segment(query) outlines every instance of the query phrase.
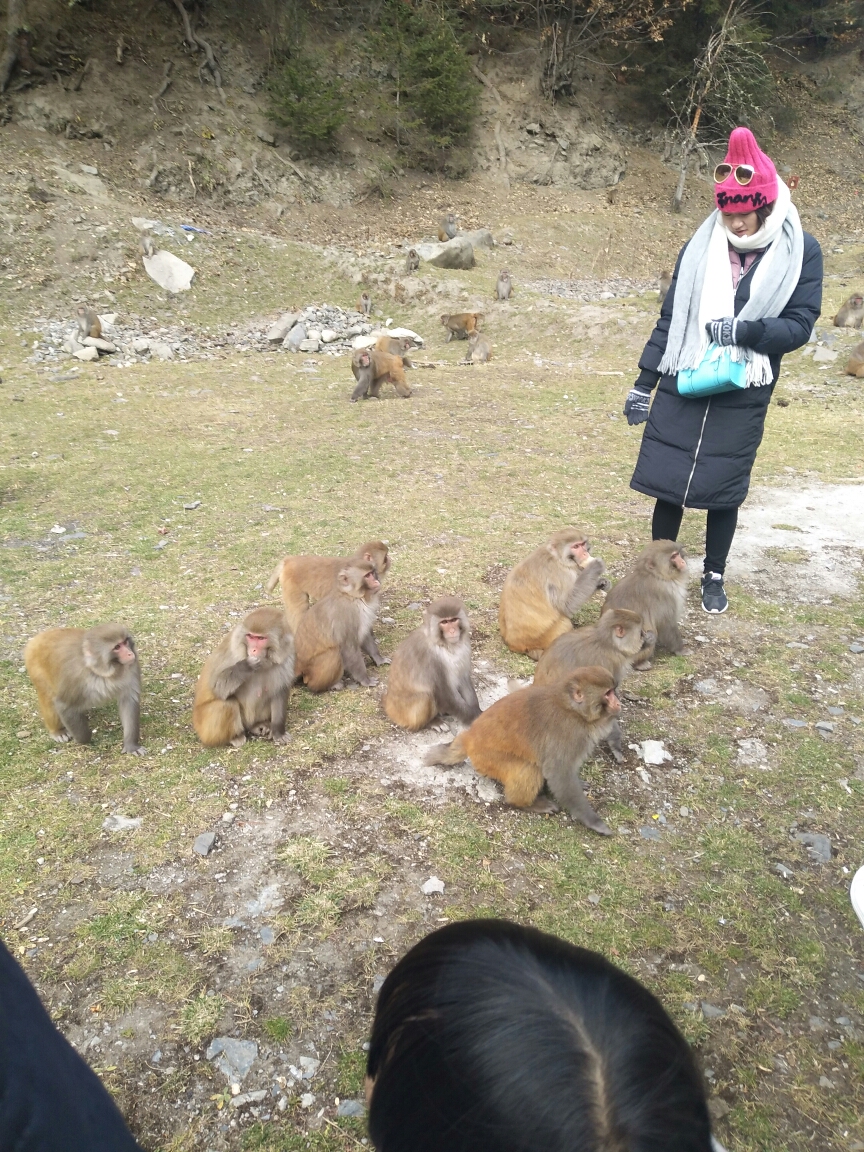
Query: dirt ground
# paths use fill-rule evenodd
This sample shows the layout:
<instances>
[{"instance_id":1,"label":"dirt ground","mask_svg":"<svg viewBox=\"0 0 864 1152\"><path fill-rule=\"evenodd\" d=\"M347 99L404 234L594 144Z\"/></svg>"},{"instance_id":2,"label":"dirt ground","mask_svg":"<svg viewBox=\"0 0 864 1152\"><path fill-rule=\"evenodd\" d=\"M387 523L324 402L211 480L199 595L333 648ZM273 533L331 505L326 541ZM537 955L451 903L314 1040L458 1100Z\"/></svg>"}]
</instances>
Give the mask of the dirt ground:
<instances>
[{"instance_id":1,"label":"dirt ground","mask_svg":"<svg viewBox=\"0 0 864 1152\"><path fill-rule=\"evenodd\" d=\"M497 601L507 570L561 525L582 525L617 580L649 537L650 503L627 487L642 430L628 428L620 408L658 309L652 283L711 205L696 177L682 217L665 213L675 176L650 148L631 143L619 193L501 184L492 168L461 184L407 176L390 200L264 196L251 206L182 199L144 184L125 139L69 138L13 122L0 130L0 280L2 660L0 923L64 1033L105 1080L147 1150L335 1150L367 1145L362 1105L364 1049L376 993L392 964L424 933L457 917L499 915L530 923L604 952L655 990L696 1049L720 1140L734 1152L864 1151L864 935L848 903L849 880L862 861L864 626L860 579L864 540L860 383L842 370L861 332L829 329L836 307L864 282L859 166L836 159L849 121L827 108L818 128L786 145L783 159L804 172L797 203L826 254L825 303L815 346L838 357L814 359L813 345L786 358L730 561L730 612L719 619L701 614L696 593L704 519L688 512L681 532L694 572L685 627L690 655L662 658L624 685L625 763L600 750L585 772L592 801L616 834L607 841L564 819L514 812L472 767L425 768L423 750L457 728L448 721L414 736L393 728L379 706L379 688L291 696L287 748L256 739L239 750L202 750L190 727L191 694L202 661L228 626L267 595L262 585L283 553L345 554L370 535L387 537L394 555L376 630L385 655L419 622L423 604L444 593L461 594L471 615L475 681L484 706L533 673L531 662L506 651L497 632ZM124 618L137 637L144 675L143 758L121 757L116 714L100 712L92 747L52 746L41 726L20 657L25 640L43 627ZM421 332L425 367L409 372L412 397L348 404L353 381L346 357L264 350L251 337L283 311L315 303L352 308L362 286L372 293L375 319ZM470 271L400 274L406 244L429 234L437 211L452 205L466 227L489 226L499 244ZM81 365L59 348L79 299L115 316L124 333L170 343L173 360L128 350ZM197 268L191 291L171 298L146 277L136 254L138 216L160 220L159 242ZM480 306L495 355L487 367L460 366L465 344L444 344L440 312ZM209 125L230 152L227 114L198 106L184 115L197 137ZM512 301L491 300L502 264L515 279ZM669 758L647 763L644 741L661 741ZM207 857L193 851L196 836L216 832ZM112 830L110 816L141 822Z\"/></svg>"}]
</instances>

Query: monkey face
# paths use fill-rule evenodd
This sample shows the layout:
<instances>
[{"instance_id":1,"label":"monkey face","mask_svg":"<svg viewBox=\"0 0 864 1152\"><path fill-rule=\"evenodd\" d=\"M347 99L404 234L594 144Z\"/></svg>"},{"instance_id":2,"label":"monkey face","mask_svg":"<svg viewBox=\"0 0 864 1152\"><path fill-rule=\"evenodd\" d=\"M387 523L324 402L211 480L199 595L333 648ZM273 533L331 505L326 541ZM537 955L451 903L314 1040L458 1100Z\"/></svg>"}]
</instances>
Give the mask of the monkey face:
<instances>
[{"instance_id":1,"label":"monkey face","mask_svg":"<svg viewBox=\"0 0 864 1152\"><path fill-rule=\"evenodd\" d=\"M374 569L364 574L363 579L363 583L366 588L374 592L379 590L381 586Z\"/></svg>"},{"instance_id":2,"label":"monkey face","mask_svg":"<svg viewBox=\"0 0 864 1152\"><path fill-rule=\"evenodd\" d=\"M134 644L130 636L115 645L112 649L112 659L122 665L134 663L136 656Z\"/></svg>"},{"instance_id":3,"label":"monkey face","mask_svg":"<svg viewBox=\"0 0 864 1152\"><path fill-rule=\"evenodd\" d=\"M681 572L685 572L687 567L683 550L684 549L674 552L670 558L670 562L674 568Z\"/></svg>"},{"instance_id":4,"label":"monkey face","mask_svg":"<svg viewBox=\"0 0 864 1152\"><path fill-rule=\"evenodd\" d=\"M586 538L569 544L568 555L581 567L590 560L590 545Z\"/></svg>"},{"instance_id":5,"label":"monkey face","mask_svg":"<svg viewBox=\"0 0 864 1152\"><path fill-rule=\"evenodd\" d=\"M621 706L620 701L616 694L614 689L610 689L604 696L604 704L609 714L614 715L620 712Z\"/></svg>"},{"instance_id":6,"label":"monkey face","mask_svg":"<svg viewBox=\"0 0 864 1152\"><path fill-rule=\"evenodd\" d=\"M439 627L440 633L444 641L449 644L453 644L458 643L461 637L462 627L460 619L456 617L439 620Z\"/></svg>"},{"instance_id":7,"label":"monkey face","mask_svg":"<svg viewBox=\"0 0 864 1152\"><path fill-rule=\"evenodd\" d=\"M268 645L268 637L264 635L260 635L252 633L246 633L245 637L247 652L247 659L250 664L258 664L266 657Z\"/></svg>"}]
</instances>

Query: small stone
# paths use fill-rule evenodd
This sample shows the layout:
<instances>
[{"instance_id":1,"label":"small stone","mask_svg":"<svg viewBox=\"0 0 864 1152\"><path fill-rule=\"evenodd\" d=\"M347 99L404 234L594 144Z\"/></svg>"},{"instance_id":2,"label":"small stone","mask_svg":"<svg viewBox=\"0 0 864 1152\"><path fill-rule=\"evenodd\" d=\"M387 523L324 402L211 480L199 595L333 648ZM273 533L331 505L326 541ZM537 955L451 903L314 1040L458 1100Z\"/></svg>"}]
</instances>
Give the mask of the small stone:
<instances>
[{"instance_id":1,"label":"small stone","mask_svg":"<svg viewBox=\"0 0 864 1152\"><path fill-rule=\"evenodd\" d=\"M694 683L694 690L700 694L709 695L716 693L718 689L718 685L716 679L712 678L708 678Z\"/></svg>"},{"instance_id":2,"label":"small stone","mask_svg":"<svg viewBox=\"0 0 864 1152\"><path fill-rule=\"evenodd\" d=\"M132 348L135 353L142 354L150 350L150 340L147 338L136 338L132 343Z\"/></svg>"},{"instance_id":3,"label":"small stone","mask_svg":"<svg viewBox=\"0 0 864 1152\"><path fill-rule=\"evenodd\" d=\"M844 715L845 709L841 707L835 707L829 706L827 710L831 716L840 716Z\"/></svg>"},{"instance_id":4,"label":"small stone","mask_svg":"<svg viewBox=\"0 0 864 1152\"><path fill-rule=\"evenodd\" d=\"M716 1121L723 1119L731 1110L730 1106L726 1101L719 1097L713 1097L708 1100L708 1110L712 1119Z\"/></svg>"},{"instance_id":5,"label":"small stone","mask_svg":"<svg viewBox=\"0 0 864 1152\"><path fill-rule=\"evenodd\" d=\"M373 995L377 995L380 991L385 981L386 977L380 974L376 974L373 979L372 990Z\"/></svg>"},{"instance_id":6,"label":"small stone","mask_svg":"<svg viewBox=\"0 0 864 1152\"><path fill-rule=\"evenodd\" d=\"M827 721L820 721L816 723L815 727L818 731L822 732L822 731L831 733L834 732L834 723Z\"/></svg>"},{"instance_id":7,"label":"small stone","mask_svg":"<svg viewBox=\"0 0 864 1152\"><path fill-rule=\"evenodd\" d=\"M337 1117L362 1117L365 1113L365 1108L363 1104L356 1100L341 1100L337 1108Z\"/></svg>"},{"instance_id":8,"label":"small stone","mask_svg":"<svg viewBox=\"0 0 864 1152\"><path fill-rule=\"evenodd\" d=\"M183 504L183 509L188 511L195 510L200 507L202 502L199 500L197 500L192 502Z\"/></svg>"},{"instance_id":9,"label":"small stone","mask_svg":"<svg viewBox=\"0 0 864 1152\"><path fill-rule=\"evenodd\" d=\"M847 1016L839 1016L835 1018L835 1022L845 1028L851 1027L852 1023L851 1018Z\"/></svg>"},{"instance_id":10,"label":"small stone","mask_svg":"<svg viewBox=\"0 0 864 1152\"><path fill-rule=\"evenodd\" d=\"M434 893L443 893L445 888L444 882L433 875L425 882L421 886L421 890L426 896Z\"/></svg>"},{"instance_id":11,"label":"small stone","mask_svg":"<svg viewBox=\"0 0 864 1152\"><path fill-rule=\"evenodd\" d=\"M691 814L689 809L686 805L682 805L679 809L679 815L683 817L687 817Z\"/></svg>"},{"instance_id":12,"label":"small stone","mask_svg":"<svg viewBox=\"0 0 864 1152\"><path fill-rule=\"evenodd\" d=\"M780 722L785 726L792 729L798 729L805 728L808 726L807 722L799 719L789 718L785 718Z\"/></svg>"},{"instance_id":13,"label":"small stone","mask_svg":"<svg viewBox=\"0 0 864 1152\"><path fill-rule=\"evenodd\" d=\"M16 732L16 738L23 740L29 738L32 734L29 730L23 729Z\"/></svg>"},{"instance_id":14,"label":"small stone","mask_svg":"<svg viewBox=\"0 0 864 1152\"><path fill-rule=\"evenodd\" d=\"M647 840L658 841L662 839L660 830L656 826L653 825L649 826L641 826L639 829L639 833L642 838Z\"/></svg>"},{"instance_id":15,"label":"small stone","mask_svg":"<svg viewBox=\"0 0 864 1152\"><path fill-rule=\"evenodd\" d=\"M541 131L541 127L539 123L531 123L527 124L525 129L528 134L534 136L539 135Z\"/></svg>"},{"instance_id":16,"label":"small stone","mask_svg":"<svg viewBox=\"0 0 864 1152\"><path fill-rule=\"evenodd\" d=\"M262 129L258 129L256 132L256 137L264 143L270 146L275 146L275 139L273 135Z\"/></svg>"},{"instance_id":17,"label":"small stone","mask_svg":"<svg viewBox=\"0 0 864 1152\"><path fill-rule=\"evenodd\" d=\"M98 169L94 166L81 163L79 166L80 171L89 175L98 176Z\"/></svg>"},{"instance_id":18,"label":"small stone","mask_svg":"<svg viewBox=\"0 0 864 1152\"><path fill-rule=\"evenodd\" d=\"M251 1092L238 1094L233 1097L230 1103L233 1108L239 1108L248 1104L254 1103L258 1103L264 1100L267 1094L265 1089Z\"/></svg>"},{"instance_id":19,"label":"small stone","mask_svg":"<svg viewBox=\"0 0 864 1152\"><path fill-rule=\"evenodd\" d=\"M640 743L639 748L640 754L643 760L646 765L661 765L666 761L672 761L672 756L666 749L663 741L651 740L645 740Z\"/></svg>"},{"instance_id":20,"label":"small stone","mask_svg":"<svg viewBox=\"0 0 864 1152\"><path fill-rule=\"evenodd\" d=\"M854 654L859 654L864 653L864 644L856 642L849 645L849 651Z\"/></svg>"},{"instance_id":21,"label":"small stone","mask_svg":"<svg viewBox=\"0 0 864 1152\"><path fill-rule=\"evenodd\" d=\"M222 821L229 825L233 823L237 815L233 812L228 811L222 814Z\"/></svg>"},{"instance_id":22,"label":"small stone","mask_svg":"<svg viewBox=\"0 0 864 1152\"><path fill-rule=\"evenodd\" d=\"M311 1080L317 1072L321 1064L320 1060L307 1056L301 1056L298 1061L303 1079Z\"/></svg>"},{"instance_id":23,"label":"small stone","mask_svg":"<svg viewBox=\"0 0 864 1152\"><path fill-rule=\"evenodd\" d=\"M215 1059L216 1065L232 1085L241 1083L250 1070L258 1055L258 1047L255 1042L226 1036L215 1037L205 1052L205 1058L211 1062Z\"/></svg>"},{"instance_id":24,"label":"small stone","mask_svg":"<svg viewBox=\"0 0 864 1152\"><path fill-rule=\"evenodd\" d=\"M290 351L298 351L301 343L306 339L306 327L304 323L298 322L289 331L283 342L283 346Z\"/></svg>"},{"instance_id":25,"label":"small stone","mask_svg":"<svg viewBox=\"0 0 864 1152\"><path fill-rule=\"evenodd\" d=\"M272 343L278 342L282 342L295 324L298 318L297 313L287 313L282 315L279 319L267 332L267 340Z\"/></svg>"},{"instance_id":26,"label":"small stone","mask_svg":"<svg viewBox=\"0 0 864 1152\"><path fill-rule=\"evenodd\" d=\"M407 610L414 611L421 609L421 605L416 602L412 602L407 605Z\"/></svg>"},{"instance_id":27,"label":"small stone","mask_svg":"<svg viewBox=\"0 0 864 1152\"><path fill-rule=\"evenodd\" d=\"M827 1041L827 1046L830 1051L836 1051L842 1047L842 1042L837 1040Z\"/></svg>"},{"instance_id":28,"label":"small stone","mask_svg":"<svg viewBox=\"0 0 864 1152\"><path fill-rule=\"evenodd\" d=\"M213 847L216 837L216 833L212 831L208 831L200 834L195 840L193 844L193 851L203 857L207 856Z\"/></svg>"},{"instance_id":29,"label":"small stone","mask_svg":"<svg viewBox=\"0 0 864 1152\"><path fill-rule=\"evenodd\" d=\"M305 1109L310 1109L315 1102L315 1095L307 1092L301 1095L300 1100L301 1107Z\"/></svg>"},{"instance_id":30,"label":"small stone","mask_svg":"<svg viewBox=\"0 0 864 1152\"><path fill-rule=\"evenodd\" d=\"M81 361L88 362L99 360L99 354L97 349L93 347L81 347L72 352L73 356Z\"/></svg>"},{"instance_id":31,"label":"small stone","mask_svg":"<svg viewBox=\"0 0 864 1152\"><path fill-rule=\"evenodd\" d=\"M174 360L174 350L167 343L159 342L150 342L150 351L152 355L161 360Z\"/></svg>"},{"instance_id":32,"label":"small stone","mask_svg":"<svg viewBox=\"0 0 864 1152\"><path fill-rule=\"evenodd\" d=\"M595 893L590 893L587 898L589 902L596 906L600 904L601 900L600 895Z\"/></svg>"},{"instance_id":33,"label":"small stone","mask_svg":"<svg viewBox=\"0 0 864 1152\"><path fill-rule=\"evenodd\" d=\"M810 857L814 862L823 863L830 863L832 857L830 840L828 836L820 833L798 832L794 838L806 847Z\"/></svg>"},{"instance_id":34,"label":"small stone","mask_svg":"<svg viewBox=\"0 0 864 1152\"><path fill-rule=\"evenodd\" d=\"M779 862L774 865L775 870L783 879L788 880L792 879L795 873L789 867L782 863Z\"/></svg>"},{"instance_id":35,"label":"small stone","mask_svg":"<svg viewBox=\"0 0 864 1152\"><path fill-rule=\"evenodd\" d=\"M615 293L608 291L604 291L599 294L599 300L609 300L615 298Z\"/></svg>"},{"instance_id":36,"label":"small stone","mask_svg":"<svg viewBox=\"0 0 864 1152\"><path fill-rule=\"evenodd\" d=\"M703 1016L707 1019L721 1018L726 1015L726 1010L702 1000L701 1005Z\"/></svg>"},{"instance_id":37,"label":"small stone","mask_svg":"<svg viewBox=\"0 0 864 1152\"><path fill-rule=\"evenodd\" d=\"M835 1087L834 1082L824 1075L819 1077L819 1085L821 1088L832 1089Z\"/></svg>"},{"instance_id":38,"label":"small stone","mask_svg":"<svg viewBox=\"0 0 864 1152\"><path fill-rule=\"evenodd\" d=\"M318 352L320 347L318 339L304 339L299 345L299 351L303 352L312 353Z\"/></svg>"},{"instance_id":39,"label":"small stone","mask_svg":"<svg viewBox=\"0 0 864 1152\"><path fill-rule=\"evenodd\" d=\"M259 931L259 937L264 945L271 945L275 940L275 932L270 926L263 926Z\"/></svg>"},{"instance_id":40,"label":"small stone","mask_svg":"<svg viewBox=\"0 0 864 1152\"><path fill-rule=\"evenodd\" d=\"M817 346L813 355L813 363L829 363L834 361L839 357L839 352L835 351L831 351L827 348L822 346Z\"/></svg>"}]
</instances>

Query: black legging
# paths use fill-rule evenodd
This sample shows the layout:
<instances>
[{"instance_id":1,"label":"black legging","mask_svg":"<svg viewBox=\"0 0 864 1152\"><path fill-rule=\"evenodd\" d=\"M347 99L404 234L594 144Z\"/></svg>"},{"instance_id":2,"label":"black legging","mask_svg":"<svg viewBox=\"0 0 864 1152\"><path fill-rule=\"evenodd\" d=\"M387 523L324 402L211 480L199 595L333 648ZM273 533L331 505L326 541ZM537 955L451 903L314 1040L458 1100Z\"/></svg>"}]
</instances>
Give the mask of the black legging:
<instances>
[{"instance_id":1,"label":"black legging","mask_svg":"<svg viewBox=\"0 0 864 1152\"><path fill-rule=\"evenodd\" d=\"M737 524L738 507L728 509L712 510L707 511L705 573L710 571L723 574ZM652 521L652 540L664 539L676 540L683 516L684 507L659 499L657 499Z\"/></svg>"}]
</instances>

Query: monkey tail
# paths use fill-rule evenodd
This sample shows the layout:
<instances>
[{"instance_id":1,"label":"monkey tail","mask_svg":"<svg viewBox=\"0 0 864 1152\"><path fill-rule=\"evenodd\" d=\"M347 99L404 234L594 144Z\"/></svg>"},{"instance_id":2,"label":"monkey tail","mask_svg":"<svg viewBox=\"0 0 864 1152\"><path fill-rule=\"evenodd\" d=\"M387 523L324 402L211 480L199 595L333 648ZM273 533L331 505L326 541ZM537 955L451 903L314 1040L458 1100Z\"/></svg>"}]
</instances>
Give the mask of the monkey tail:
<instances>
[{"instance_id":1,"label":"monkey tail","mask_svg":"<svg viewBox=\"0 0 864 1152\"><path fill-rule=\"evenodd\" d=\"M284 563L284 557L277 565L273 571L266 584L265 587L268 592L272 592L281 581L282 574Z\"/></svg>"},{"instance_id":2,"label":"monkey tail","mask_svg":"<svg viewBox=\"0 0 864 1152\"><path fill-rule=\"evenodd\" d=\"M429 765L441 764L446 765L453 765L461 763L467 758L467 754L462 733L460 733L452 742L433 746L428 750L424 758L424 764Z\"/></svg>"}]
</instances>

